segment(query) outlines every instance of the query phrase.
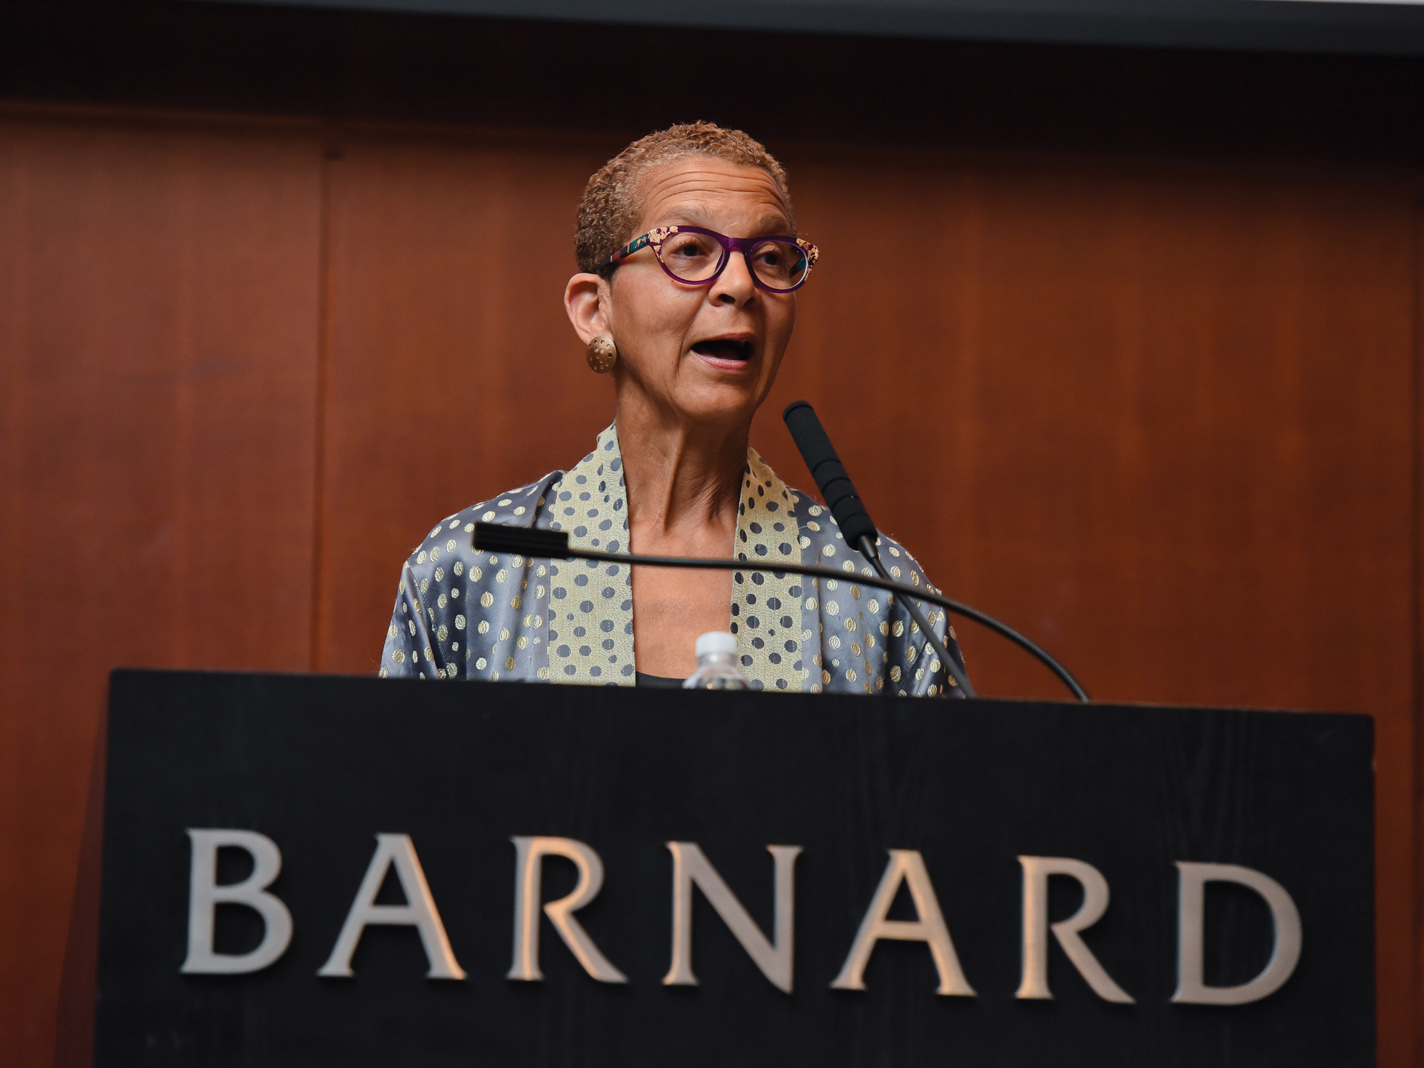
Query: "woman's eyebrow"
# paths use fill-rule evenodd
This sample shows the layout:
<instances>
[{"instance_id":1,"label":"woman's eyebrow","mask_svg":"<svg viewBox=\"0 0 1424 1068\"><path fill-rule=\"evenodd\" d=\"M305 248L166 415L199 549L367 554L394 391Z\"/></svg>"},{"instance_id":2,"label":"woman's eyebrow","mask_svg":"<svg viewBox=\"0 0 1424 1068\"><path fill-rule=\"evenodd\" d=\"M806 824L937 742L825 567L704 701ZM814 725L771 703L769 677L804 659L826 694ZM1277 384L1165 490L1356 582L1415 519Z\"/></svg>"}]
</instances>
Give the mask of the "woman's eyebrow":
<instances>
[{"instance_id":1,"label":"woman's eyebrow","mask_svg":"<svg viewBox=\"0 0 1424 1068\"><path fill-rule=\"evenodd\" d=\"M694 205L687 205L678 207L665 216L661 225L675 225L679 223L684 223L709 229L713 229L711 216L704 210Z\"/></svg>"},{"instance_id":2,"label":"woman's eyebrow","mask_svg":"<svg viewBox=\"0 0 1424 1068\"><path fill-rule=\"evenodd\" d=\"M697 205L678 206L660 220L658 225L676 225L680 223L697 226L707 229L716 230L712 216ZM759 219L752 232L744 235L740 234L727 236L746 237L785 233L789 232L789 222L781 213L769 213Z\"/></svg>"},{"instance_id":3,"label":"woman's eyebrow","mask_svg":"<svg viewBox=\"0 0 1424 1068\"><path fill-rule=\"evenodd\" d=\"M790 232L790 222L782 215L776 214L762 217L754 234L745 236L758 236L770 234L786 234Z\"/></svg>"}]
</instances>

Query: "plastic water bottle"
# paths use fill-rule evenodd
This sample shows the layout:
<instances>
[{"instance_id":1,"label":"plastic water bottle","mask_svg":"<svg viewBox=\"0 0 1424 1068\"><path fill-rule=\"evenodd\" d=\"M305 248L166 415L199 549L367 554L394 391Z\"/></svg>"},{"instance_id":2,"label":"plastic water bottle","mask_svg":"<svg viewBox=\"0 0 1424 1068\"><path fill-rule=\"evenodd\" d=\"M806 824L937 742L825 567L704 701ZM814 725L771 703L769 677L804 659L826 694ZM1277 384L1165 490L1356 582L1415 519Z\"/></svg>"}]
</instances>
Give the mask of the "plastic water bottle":
<instances>
[{"instance_id":1,"label":"plastic water bottle","mask_svg":"<svg viewBox=\"0 0 1424 1068\"><path fill-rule=\"evenodd\" d=\"M707 632L698 637L695 649L698 660L698 667L684 683L682 688L695 689L718 689L751 690L750 680L738 669L736 657L737 643L735 636L727 632Z\"/></svg>"}]
</instances>

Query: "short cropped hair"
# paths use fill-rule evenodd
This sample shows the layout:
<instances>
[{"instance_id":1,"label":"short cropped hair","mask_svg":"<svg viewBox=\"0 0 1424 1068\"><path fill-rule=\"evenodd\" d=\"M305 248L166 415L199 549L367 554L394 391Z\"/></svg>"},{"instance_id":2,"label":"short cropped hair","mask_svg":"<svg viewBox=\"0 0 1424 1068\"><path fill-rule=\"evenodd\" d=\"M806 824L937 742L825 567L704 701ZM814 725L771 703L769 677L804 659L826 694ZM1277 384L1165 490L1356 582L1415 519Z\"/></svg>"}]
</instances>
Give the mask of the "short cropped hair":
<instances>
[{"instance_id":1,"label":"short cropped hair","mask_svg":"<svg viewBox=\"0 0 1424 1068\"><path fill-rule=\"evenodd\" d=\"M649 169L692 155L706 155L740 166L760 167L773 179L795 233L786 171L764 146L744 132L701 121L676 125L649 134L627 146L590 177L578 209L575 249L579 271L590 272L635 236L633 229L641 219L641 183Z\"/></svg>"}]
</instances>

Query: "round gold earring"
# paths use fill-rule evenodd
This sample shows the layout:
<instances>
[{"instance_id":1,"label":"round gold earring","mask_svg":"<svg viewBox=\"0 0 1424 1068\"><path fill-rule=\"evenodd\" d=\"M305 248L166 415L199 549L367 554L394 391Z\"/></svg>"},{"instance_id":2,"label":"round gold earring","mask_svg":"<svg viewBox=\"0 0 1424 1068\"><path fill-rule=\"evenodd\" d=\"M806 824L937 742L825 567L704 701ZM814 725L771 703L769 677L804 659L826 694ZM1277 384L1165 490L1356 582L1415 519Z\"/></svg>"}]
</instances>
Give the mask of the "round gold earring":
<instances>
[{"instance_id":1,"label":"round gold earring","mask_svg":"<svg viewBox=\"0 0 1424 1068\"><path fill-rule=\"evenodd\" d=\"M587 350L587 359L589 367L595 372L601 374L609 372L614 366L618 357L617 349L611 338L604 336L598 336L589 342Z\"/></svg>"}]
</instances>

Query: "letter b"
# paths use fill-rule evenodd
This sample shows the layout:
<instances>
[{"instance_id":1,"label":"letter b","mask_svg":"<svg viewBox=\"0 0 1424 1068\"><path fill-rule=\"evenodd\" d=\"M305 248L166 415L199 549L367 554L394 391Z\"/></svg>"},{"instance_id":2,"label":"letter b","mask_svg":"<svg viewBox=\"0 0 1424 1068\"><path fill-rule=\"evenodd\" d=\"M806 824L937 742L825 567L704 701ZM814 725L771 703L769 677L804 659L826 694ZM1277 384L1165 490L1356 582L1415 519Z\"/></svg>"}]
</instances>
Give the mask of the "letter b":
<instances>
[{"instance_id":1,"label":"letter b","mask_svg":"<svg viewBox=\"0 0 1424 1068\"><path fill-rule=\"evenodd\" d=\"M258 971L276 961L288 949L294 925L286 904L265 889L279 876L282 855L273 840L256 832L233 829L188 829L192 849L187 956L181 968L182 973L215 974L238 974ZM238 904L256 911L264 921L263 939L255 949L243 954L217 953L213 948L214 916L217 904ZM217 854L222 847L242 848L253 858L253 872L242 882L219 886L216 881Z\"/></svg>"}]
</instances>

